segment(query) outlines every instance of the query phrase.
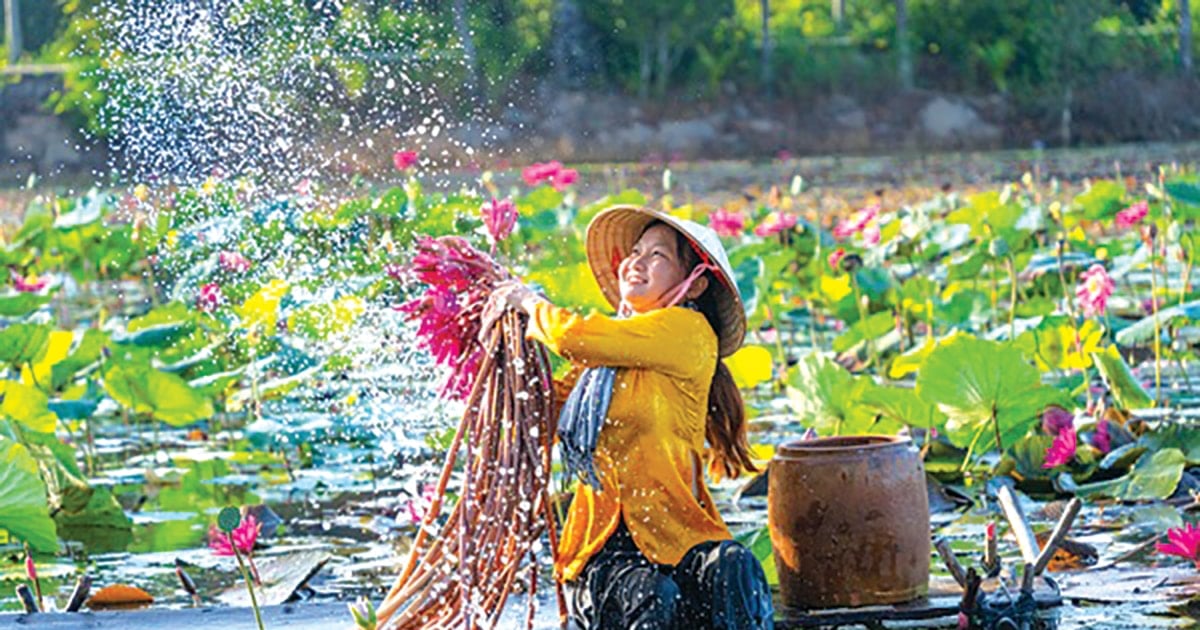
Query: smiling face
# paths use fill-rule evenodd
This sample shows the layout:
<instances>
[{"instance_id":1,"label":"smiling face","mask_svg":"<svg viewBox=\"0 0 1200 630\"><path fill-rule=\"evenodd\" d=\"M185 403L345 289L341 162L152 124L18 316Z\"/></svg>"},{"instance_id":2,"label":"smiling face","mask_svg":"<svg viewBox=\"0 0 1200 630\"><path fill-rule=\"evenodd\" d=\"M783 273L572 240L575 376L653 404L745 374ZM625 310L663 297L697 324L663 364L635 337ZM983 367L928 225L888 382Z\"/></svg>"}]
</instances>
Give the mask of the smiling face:
<instances>
[{"instance_id":1,"label":"smiling face","mask_svg":"<svg viewBox=\"0 0 1200 630\"><path fill-rule=\"evenodd\" d=\"M673 228L664 224L656 224L646 230L634 244L629 254L622 260L618 269L620 298L635 312L642 313L661 307L667 295L685 279L691 270L691 266L681 259L679 244L680 240ZM707 279L702 277L694 282L687 295L690 300L703 292L707 285Z\"/></svg>"}]
</instances>

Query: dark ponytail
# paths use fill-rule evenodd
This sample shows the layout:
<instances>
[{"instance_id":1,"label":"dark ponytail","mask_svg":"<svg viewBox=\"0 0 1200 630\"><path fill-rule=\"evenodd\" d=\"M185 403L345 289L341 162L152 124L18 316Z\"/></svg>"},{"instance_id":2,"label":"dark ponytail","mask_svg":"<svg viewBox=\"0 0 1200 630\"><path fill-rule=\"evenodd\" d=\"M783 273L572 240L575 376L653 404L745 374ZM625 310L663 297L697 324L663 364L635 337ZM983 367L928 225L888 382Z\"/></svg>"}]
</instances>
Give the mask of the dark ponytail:
<instances>
[{"instance_id":1,"label":"dark ponytail","mask_svg":"<svg viewBox=\"0 0 1200 630\"><path fill-rule=\"evenodd\" d=\"M744 402L729 370L719 357L709 391L705 436L711 450L708 465L709 474L718 478L736 478L744 472L759 472L750 456L750 450L747 437ZM715 333L721 329L716 291L724 290L723 286L710 270L701 277L707 278L707 288L695 301L698 309L705 317ZM677 253L686 271L701 263L701 258L686 237L676 230L672 230L677 234ZM646 229L663 222L654 221Z\"/></svg>"}]
</instances>

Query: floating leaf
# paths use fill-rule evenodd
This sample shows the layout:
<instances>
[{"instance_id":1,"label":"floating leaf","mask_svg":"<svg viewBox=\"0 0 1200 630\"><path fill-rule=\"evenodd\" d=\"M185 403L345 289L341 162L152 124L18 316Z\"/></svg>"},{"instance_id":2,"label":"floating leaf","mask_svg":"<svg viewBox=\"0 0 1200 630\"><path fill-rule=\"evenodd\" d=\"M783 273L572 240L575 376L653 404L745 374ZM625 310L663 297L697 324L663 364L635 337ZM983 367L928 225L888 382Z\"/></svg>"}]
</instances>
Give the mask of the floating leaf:
<instances>
[{"instance_id":1,"label":"floating leaf","mask_svg":"<svg viewBox=\"0 0 1200 630\"><path fill-rule=\"evenodd\" d=\"M46 395L38 389L13 381L0 381L0 391L3 395L0 405L0 415L9 419L16 421L30 430L43 433L53 433L57 422L57 417L48 408Z\"/></svg>"},{"instance_id":2,"label":"floating leaf","mask_svg":"<svg viewBox=\"0 0 1200 630\"><path fill-rule=\"evenodd\" d=\"M762 346L746 345L732 355L723 360L730 371L736 385L740 388L751 388L770 380L773 374L773 364L771 352Z\"/></svg>"},{"instance_id":3,"label":"floating leaf","mask_svg":"<svg viewBox=\"0 0 1200 630\"><path fill-rule=\"evenodd\" d=\"M831 360L818 353L812 353L802 358L788 373L788 396L793 410L804 423L815 428L823 435L848 435L865 433L874 422L874 416L868 408L857 403L861 396L872 384L869 378L856 377Z\"/></svg>"},{"instance_id":4,"label":"floating leaf","mask_svg":"<svg viewBox=\"0 0 1200 630\"><path fill-rule=\"evenodd\" d=\"M1075 197L1073 204L1081 209L1084 218L1094 221L1109 219L1115 217L1116 213L1122 209L1123 205L1122 200L1126 191L1124 185L1112 180L1099 180L1092 183L1090 188Z\"/></svg>"},{"instance_id":5,"label":"floating leaf","mask_svg":"<svg viewBox=\"0 0 1200 630\"><path fill-rule=\"evenodd\" d=\"M46 489L38 474L36 462L24 446L0 435L0 528L29 543L31 547L39 551L54 552L58 549L57 534L54 521L49 516Z\"/></svg>"},{"instance_id":6,"label":"floating leaf","mask_svg":"<svg viewBox=\"0 0 1200 630\"><path fill-rule=\"evenodd\" d=\"M893 427L908 426L927 428L939 428L946 422L946 416L933 405L918 396L914 389L895 387L873 387L864 392L860 403L874 409L876 414L891 421Z\"/></svg>"},{"instance_id":7,"label":"floating leaf","mask_svg":"<svg viewBox=\"0 0 1200 630\"><path fill-rule=\"evenodd\" d=\"M1076 329L1066 317L1046 317L1036 327L1023 333L1018 336L1016 345L1024 351L1026 355L1034 360L1040 370L1044 371L1059 370L1079 370L1091 367L1092 363L1091 355L1099 351L1105 330L1093 320L1087 319L1078 330L1078 345L1076 341Z\"/></svg>"},{"instance_id":8,"label":"floating leaf","mask_svg":"<svg viewBox=\"0 0 1200 630\"><path fill-rule=\"evenodd\" d=\"M1170 448L1159 451L1144 453L1132 470L1128 474L1115 479L1084 484L1076 484L1073 478L1065 473L1059 475L1056 482L1064 491L1087 497L1102 495L1123 500L1139 500L1162 499L1170 496L1175 490L1182 476L1186 461L1184 454L1178 449Z\"/></svg>"},{"instance_id":9,"label":"floating leaf","mask_svg":"<svg viewBox=\"0 0 1200 630\"><path fill-rule=\"evenodd\" d=\"M9 326L0 332L0 362L14 366L18 366L35 361L43 355L49 343L51 327L46 325L40 325L19 323Z\"/></svg>"},{"instance_id":10,"label":"floating leaf","mask_svg":"<svg viewBox=\"0 0 1200 630\"><path fill-rule=\"evenodd\" d=\"M56 330L50 332L44 351L37 360L22 367L21 371L23 383L36 386L44 389L53 386L52 374L53 365L65 359L69 354L74 338L74 332Z\"/></svg>"},{"instance_id":11,"label":"floating leaf","mask_svg":"<svg viewBox=\"0 0 1200 630\"><path fill-rule=\"evenodd\" d=\"M1012 345L983 340L967 335L960 335L946 340L938 345L926 360L917 377L916 390L918 395L947 415L946 433L951 442L960 447L971 446L973 452L980 452L996 446L996 423L1004 444L1011 445L1037 423L1045 405L1062 400L1063 394L1042 384L1038 371L1025 360L1020 350Z\"/></svg>"},{"instance_id":12,"label":"floating leaf","mask_svg":"<svg viewBox=\"0 0 1200 630\"><path fill-rule=\"evenodd\" d=\"M125 366L114 362L108 366L104 373L104 386L109 395L120 404L138 413L151 413L153 417L170 425L180 427L211 416L214 412L211 400L201 395L177 375L162 372L147 366Z\"/></svg>"},{"instance_id":13,"label":"floating leaf","mask_svg":"<svg viewBox=\"0 0 1200 630\"><path fill-rule=\"evenodd\" d=\"M890 312L880 312L868 316L867 318L856 322L842 334L835 338L832 343L832 349L836 352L844 352L865 341L870 342L895 329L895 316Z\"/></svg>"},{"instance_id":14,"label":"floating leaf","mask_svg":"<svg viewBox=\"0 0 1200 630\"><path fill-rule=\"evenodd\" d=\"M1118 405L1125 409L1137 409L1150 408L1154 406L1154 400L1133 375L1129 367L1115 346L1110 346L1101 352L1093 352L1092 357L1105 384L1113 394Z\"/></svg>"},{"instance_id":15,"label":"floating leaf","mask_svg":"<svg viewBox=\"0 0 1200 630\"><path fill-rule=\"evenodd\" d=\"M1154 331L1154 316L1150 315L1132 324L1117 333L1115 341L1124 346L1131 346L1139 342L1144 342L1153 339ZM1160 330L1164 330L1168 324L1177 319L1192 321L1200 320L1200 299L1161 310L1157 314Z\"/></svg>"},{"instance_id":16,"label":"floating leaf","mask_svg":"<svg viewBox=\"0 0 1200 630\"><path fill-rule=\"evenodd\" d=\"M11 296L0 297L0 316L11 317L19 317L27 315L50 301L52 296L32 293L22 293L17 295Z\"/></svg>"}]
</instances>

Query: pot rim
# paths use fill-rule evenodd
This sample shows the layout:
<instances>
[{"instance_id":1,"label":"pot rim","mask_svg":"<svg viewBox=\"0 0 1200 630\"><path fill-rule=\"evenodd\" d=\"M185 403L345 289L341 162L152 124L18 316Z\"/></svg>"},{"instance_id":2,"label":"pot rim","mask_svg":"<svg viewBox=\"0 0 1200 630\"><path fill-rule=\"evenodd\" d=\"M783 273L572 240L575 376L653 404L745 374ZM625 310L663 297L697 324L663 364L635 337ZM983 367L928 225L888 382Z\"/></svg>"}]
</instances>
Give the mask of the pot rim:
<instances>
[{"instance_id":1,"label":"pot rim","mask_svg":"<svg viewBox=\"0 0 1200 630\"><path fill-rule=\"evenodd\" d=\"M905 448L912 444L911 438L904 436L869 434L865 435L823 437L806 440L795 440L781 444L777 449L777 455L790 455L801 456L845 454L860 451L869 451L900 447Z\"/></svg>"}]
</instances>

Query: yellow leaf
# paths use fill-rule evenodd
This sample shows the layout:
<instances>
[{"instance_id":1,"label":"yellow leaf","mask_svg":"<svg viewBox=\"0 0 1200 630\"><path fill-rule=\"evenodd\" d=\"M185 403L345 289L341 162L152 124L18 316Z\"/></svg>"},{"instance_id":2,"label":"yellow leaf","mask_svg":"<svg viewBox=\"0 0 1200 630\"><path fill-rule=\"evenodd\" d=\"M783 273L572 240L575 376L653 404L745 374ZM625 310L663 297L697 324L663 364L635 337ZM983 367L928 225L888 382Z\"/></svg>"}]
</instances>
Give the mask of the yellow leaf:
<instances>
[{"instance_id":1,"label":"yellow leaf","mask_svg":"<svg viewBox=\"0 0 1200 630\"><path fill-rule=\"evenodd\" d=\"M846 275L835 276L823 275L820 279L820 292L832 302L838 302L852 292L849 274Z\"/></svg>"},{"instance_id":2,"label":"yellow leaf","mask_svg":"<svg viewBox=\"0 0 1200 630\"><path fill-rule=\"evenodd\" d=\"M770 380L773 374L773 364L770 352L762 346L749 345L742 348L724 360L738 388L750 388Z\"/></svg>"},{"instance_id":3,"label":"yellow leaf","mask_svg":"<svg viewBox=\"0 0 1200 630\"><path fill-rule=\"evenodd\" d=\"M888 378L899 379L909 374L917 372L927 356L930 354L937 344L931 340L927 340L923 346L916 348L896 357L888 368Z\"/></svg>"},{"instance_id":4,"label":"yellow leaf","mask_svg":"<svg viewBox=\"0 0 1200 630\"><path fill-rule=\"evenodd\" d=\"M34 363L32 372L27 364L21 368L21 382L27 385L45 387L49 385L51 378L51 369L54 364L64 359L69 355L74 337L73 333L69 331L51 331L46 350L42 358L38 362Z\"/></svg>"},{"instance_id":5,"label":"yellow leaf","mask_svg":"<svg viewBox=\"0 0 1200 630\"><path fill-rule=\"evenodd\" d=\"M749 452L751 459L762 461L770 461L774 456L776 450L774 445L768 444L752 443L750 445Z\"/></svg>"},{"instance_id":6,"label":"yellow leaf","mask_svg":"<svg viewBox=\"0 0 1200 630\"><path fill-rule=\"evenodd\" d=\"M693 204L686 204L673 208L668 212L673 216L684 220L695 221L694 216L695 214Z\"/></svg>"},{"instance_id":7,"label":"yellow leaf","mask_svg":"<svg viewBox=\"0 0 1200 630\"><path fill-rule=\"evenodd\" d=\"M268 331L273 333L276 327L278 310L281 299L290 286L286 281L274 279L245 301L237 310L242 319L241 327L249 329L261 324Z\"/></svg>"}]
</instances>

